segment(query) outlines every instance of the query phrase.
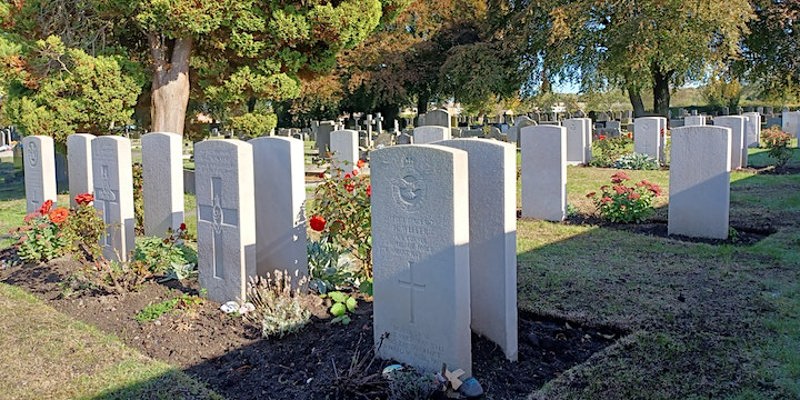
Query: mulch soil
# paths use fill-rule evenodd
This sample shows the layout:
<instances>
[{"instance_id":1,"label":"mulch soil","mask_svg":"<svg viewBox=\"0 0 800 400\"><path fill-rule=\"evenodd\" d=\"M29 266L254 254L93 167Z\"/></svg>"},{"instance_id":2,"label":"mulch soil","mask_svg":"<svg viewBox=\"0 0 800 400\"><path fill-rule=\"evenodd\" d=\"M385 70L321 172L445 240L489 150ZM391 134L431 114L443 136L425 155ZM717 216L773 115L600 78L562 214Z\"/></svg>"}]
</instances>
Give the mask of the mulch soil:
<instances>
[{"instance_id":1,"label":"mulch soil","mask_svg":"<svg viewBox=\"0 0 800 400\"><path fill-rule=\"evenodd\" d=\"M350 325L333 324L317 310L310 324L301 331L279 339L261 339L259 330L238 317L228 316L219 311L219 304L209 301L189 311L173 311L152 322L139 323L133 317L145 307L187 293L197 293L197 284L160 284L149 280L138 291L114 295L101 295L65 298L60 283L81 265L69 259L59 259L43 265L25 265L0 261L0 281L22 287L62 312L117 336L128 345L151 357L175 365L228 399L315 399L356 398L356 394L337 391L334 372L347 370L354 353L369 354L373 344L372 304L362 298ZM473 374L481 383L488 399L508 399L523 398L547 382L610 344L623 333L609 328L588 328L576 323L545 318L520 312L519 331L519 362L506 361L500 348L490 341L474 335L472 344ZM374 362L368 373L377 373L392 362L381 360ZM14 258L10 250L0 251L0 260ZM377 398L389 396L386 392Z\"/></svg>"}]
</instances>

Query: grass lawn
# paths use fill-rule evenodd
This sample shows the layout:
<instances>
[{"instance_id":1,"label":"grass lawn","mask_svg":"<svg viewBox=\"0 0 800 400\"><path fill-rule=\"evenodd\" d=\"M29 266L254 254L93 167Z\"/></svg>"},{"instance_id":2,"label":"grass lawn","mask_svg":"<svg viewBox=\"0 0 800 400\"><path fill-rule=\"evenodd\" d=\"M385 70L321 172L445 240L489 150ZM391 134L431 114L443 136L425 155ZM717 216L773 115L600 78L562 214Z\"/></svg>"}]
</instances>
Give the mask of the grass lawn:
<instances>
[{"instance_id":1,"label":"grass lawn","mask_svg":"<svg viewBox=\"0 0 800 400\"><path fill-rule=\"evenodd\" d=\"M774 175L740 171L731 175L731 225L767 225L776 232L753 245L709 244L675 240L590 225L571 225L520 219L517 232L519 308L597 326L612 326L627 332L616 343L532 393L532 399L800 399L800 175ZM8 398L94 397L105 388L117 395L120 387L143 391L153 398L162 394L156 390L173 390L162 379L172 379L200 391L185 376L164 365L146 360L109 338L48 308L16 289L0 285L0 345L9 350L0 357L0 362L14 366L0 380L0 385L12 388ZM607 182L614 169L572 167L568 169L568 202L576 212L591 213L594 205L584 196ZM669 171L630 171L633 180L647 179L661 185L666 194L657 201L656 219L666 219ZM11 227L24 216L24 204L19 193L0 200L0 227ZM769 163L762 149L750 149L751 165L762 166ZM192 232L195 228L193 196L186 196L187 223ZM800 151L795 150L790 167L800 167ZM54 371L45 378L33 371Z\"/></svg>"}]
</instances>

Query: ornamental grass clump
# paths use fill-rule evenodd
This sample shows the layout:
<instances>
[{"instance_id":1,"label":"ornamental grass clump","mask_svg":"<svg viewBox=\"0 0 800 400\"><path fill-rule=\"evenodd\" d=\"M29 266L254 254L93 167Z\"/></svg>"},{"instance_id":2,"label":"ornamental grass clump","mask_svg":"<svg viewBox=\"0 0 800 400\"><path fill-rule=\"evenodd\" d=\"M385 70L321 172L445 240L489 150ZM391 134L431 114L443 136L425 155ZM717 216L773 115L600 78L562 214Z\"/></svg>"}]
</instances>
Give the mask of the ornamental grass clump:
<instances>
[{"instance_id":1,"label":"ornamental grass clump","mask_svg":"<svg viewBox=\"0 0 800 400\"><path fill-rule=\"evenodd\" d=\"M292 283L292 276L286 271L276 270L273 274L269 274L265 277L251 277L248 284L247 299L254 305L255 310L243 315L246 320L260 327L263 338L276 337L281 338L288 334L298 331L309 323L312 314L309 309L316 296L304 294L302 289L306 284L305 278L299 279L295 287Z\"/></svg>"},{"instance_id":2,"label":"ornamental grass clump","mask_svg":"<svg viewBox=\"0 0 800 400\"><path fill-rule=\"evenodd\" d=\"M586 197L592 199L601 218L616 223L639 223L653 213L653 200L662 194L659 186L646 180L641 181L631 186L625 185L630 179L626 173L620 171L611 176L611 185L605 185L600 188L600 193L594 192L587 193Z\"/></svg>"}]
</instances>

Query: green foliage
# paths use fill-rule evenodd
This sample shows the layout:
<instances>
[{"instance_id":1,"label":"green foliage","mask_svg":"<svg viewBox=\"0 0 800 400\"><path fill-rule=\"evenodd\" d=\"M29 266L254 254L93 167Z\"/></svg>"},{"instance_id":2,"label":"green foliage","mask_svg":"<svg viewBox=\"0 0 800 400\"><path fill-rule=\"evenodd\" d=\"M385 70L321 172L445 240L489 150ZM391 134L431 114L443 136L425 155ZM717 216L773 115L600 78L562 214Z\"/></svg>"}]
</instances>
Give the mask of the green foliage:
<instances>
[{"instance_id":1,"label":"green foliage","mask_svg":"<svg viewBox=\"0 0 800 400\"><path fill-rule=\"evenodd\" d=\"M184 294L180 296L172 299L166 300L162 302L149 305L143 309L135 316L135 320L141 323L153 321L170 312L176 309L185 310L195 308L203 304L204 300L200 297L188 294Z\"/></svg>"},{"instance_id":2,"label":"green foliage","mask_svg":"<svg viewBox=\"0 0 800 400\"><path fill-rule=\"evenodd\" d=\"M613 163L613 167L618 169L637 170L657 170L661 167L656 159L645 154L635 153L630 153L622 156Z\"/></svg>"},{"instance_id":3,"label":"green foliage","mask_svg":"<svg viewBox=\"0 0 800 400\"><path fill-rule=\"evenodd\" d=\"M45 262L63 255L69 249L69 242L63 231L63 222L56 223L50 215L52 202L48 200L49 204L47 203L39 210L26 216L22 227L18 228L16 232L18 239L16 246L17 254L19 258L25 261L38 262ZM65 208L53 210L52 212L59 210L66 212Z\"/></svg>"},{"instance_id":4,"label":"green foliage","mask_svg":"<svg viewBox=\"0 0 800 400\"><path fill-rule=\"evenodd\" d=\"M360 173L357 165L353 170L346 173L340 169L332 169L323 181L315 190L315 201L310 212L312 216L309 221L310 228L320 233L321 240L346 250L360 262L359 279L370 279L372 275L372 262L371 253L372 245L370 203L371 187L368 177Z\"/></svg>"},{"instance_id":5,"label":"green foliage","mask_svg":"<svg viewBox=\"0 0 800 400\"><path fill-rule=\"evenodd\" d=\"M776 161L775 169L782 169L792 157L792 149L789 148L789 144L791 140L791 136L787 133L780 130L777 126L774 126L762 131L761 137L768 150L768 156Z\"/></svg>"},{"instance_id":6,"label":"green foliage","mask_svg":"<svg viewBox=\"0 0 800 400\"><path fill-rule=\"evenodd\" d=\"M230 127L239 135L241 135L247 138L253 138L261 136L265 136L269 134L271 130L275 128L277 124L277 118L275 114L271 113L254 112L252 113L247 113L230 118Z\"/></svg>"},{"instance_id":7,"label":"green foliage","mask_svg":"<svg viewBox=\"0 0 800 400\"><path fill-rule=\"evenodd\" d=\"M639 223L649 216L653 211L653 200L661 194L661 189L655 184L643 180L633 186L628 186L624 183L631 179L623 172L618 172L611 176L612 186L607 185L601 186L599 195L595 192L588 193L586 197L593 200L601 218L616 223Z\"/></svg>"},{"instance_id":8,"label":"green foliage","mask_svg":"<svg viewBox=\"0 0 800 400\"><path fill-rule=\"evenodd\" d=\"M302 293L301 289L306 283L304 279L300 280L293 289L292 276L286 272L276 271L272 274L268 274L265 278L261 277L251 278L248 284L247 299L254 305L255 310L245 314L244 318L253 323L260 325L263 337L267 338L276 336L280 338L290 333L298 331L310 322L311 314L308 308L314 297Z\"/></svg>"},{"instance_id":9,"label":"green foliage","mask_svg":"<svg viewBox=\"0 0 800 400\"><path fill-rule=\"evenodd\" d=\"M134 204L135 230L138 235L144 234L144 206L143 183L143 169L142 164L137 162L132 164Z\"/></svg>"},{"instance_id":10,"label":"green foliage","mask_svg":"<svg viewBox=\"0 0 800 400\"><path fill-rule=\"evenodd\" d=\"M347 326L352 320L348 314L354 312L357 307L357 300L351 296L339 291L328 292L327 296L332 302L332 304L328 311L335 317L331 321L331 323L340 323Z\"/></svg>"},{"instance_id":11,"label":"green foliage","mask_svg":"<svg viewBox=\"0 0 800 400\"><path fill-rule=\"evenodd\" d=\"M359 271L348 252L345 252L335 244L325 239L319 241L309 240L307 246L310 282L310 287L319 293L324 295L330 291L345 288L351 288L363 283L357 276Z\"/></svg>"},{"instance_id":12,"label":"green foliage","mask_svg":"<svg viewBox=\"0 0 800 400\"><path fill-rule=\"evenodd\" d=\"M80 260L86 262L91 262L102 259L102 248L99 241L106 235L107 226L97 210L91 204L91 200L83 202L79 202L64 225L64 233L69 243L70 251ZM79 198L87 195L80 195L76 198Z\"/></svg>"},{"instance_id":13,"label":"green foliage","mask_svg":"<svg viewBox=\"0 0 800 400\"><path fill-rule=\"evenodd\" d=\"M738 107L742 94L742 87L739 81L735 79L725 80L714 77L711 80L703 89L703 96L708 104L715 107L727 107L731 109Z\"/></svg>"},{"instance_id":14,"label":"green foliage","mask_svg":"<svg viewBox=\"0 0 800 400\"><path fill-rule=\"evenodd\" d=\"M195 251L184 244L185 234L185 230L179 229L175 232L169 231L166 238L154 237L146 237L137 241L136 247L134 253L134 260L139 261L145 264L149 271L155 274L162 274L175 276L191 274L191 271L196 269L197 259L197 255Z\"/></svg>"},{"instance_id":15,"label":"green foliage","mask_svg":"<svg viewBox=\"0 0 800 400\"><path fill-rule=\"evenodd\" d=\"M92 56L79 49L69 48L55 35L31 44L22 39L18 39L21 45L8 44L9 36L4 36L0 41L0 54L4 67L3 73L8 90L3 110L6 117L25 135L50 135L59 143L64 144L67 136L76 132L105 133L117 126L129 123L142 83L139 79L142 75L137 71L125 71L131 64L116 56Z\"/></svg>"},{"instance_id":16,"label":"green foliage","mask_svg":"<svg viewBox=\"0 0 800 400\"><path fill-rule=\"evenodd\" d=\"M597 140L593 140L592 145L595 151L595 155L589 163L589 165L595 167L608 168L613 166L616 160L626 153L633 140L626 136L614 137L607 137L604 135L600 135Z\"/></svg>"}]
</instances>

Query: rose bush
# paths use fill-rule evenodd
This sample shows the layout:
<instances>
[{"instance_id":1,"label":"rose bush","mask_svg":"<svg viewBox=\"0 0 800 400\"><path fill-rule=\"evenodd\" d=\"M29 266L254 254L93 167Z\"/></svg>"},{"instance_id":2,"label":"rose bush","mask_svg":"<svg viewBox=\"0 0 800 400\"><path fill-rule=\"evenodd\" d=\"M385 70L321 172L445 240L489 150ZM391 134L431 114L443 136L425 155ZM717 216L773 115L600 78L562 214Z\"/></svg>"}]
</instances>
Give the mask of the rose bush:
<instances>
[{"instance_id":1,"label":"rose bush","mask_svg":"<svg viewBox=\"0 0 800 400\"><path fill-rule=\"evenodd\" d=\"M38 210L25 216L23 220L24 224L13 232L17 238L16 249L18 255L23 261L38 262L45 262L63 255L68 248L68 240L63 231L63 225L69 216L69 211L63 207L52 209L53 200L46 200Z\"/></svg>"},{"instance_id":2,"label":"rose bush","mask_svg":"<svg viewBox=\"0 0 800 400\"><path fill-rule=\"evenodd\" d=\"M625 154L632 143L631 139L625 136L613 137L607 137L604 135L600 135L597 140L593 141L592 145L594 149L594 157L589 163L590 166L604 168L612 167L615 161Z\"/></svg>"},{"instance_id":3,"label":"rose bush","mask_svg":"<svg viewBox=\"0 0 800 400\"><path fill-rule=\"evenodd\" d=\"M768 150L768 156L776 161L775 169L782 169L788 162L792 155L792 151L789 147L789 143L791 140L791 136L787 133L780 130L776 125L763 131L761 136Z\"/></svg>"},{"instance_id":4,"label":"rose bush","mask_svg":"<svg viewBox=\"0 0 800 400\"><path fill-rule=\"evenodd\" d=\"M611 185L605 185L600 188L600 193L594 192L587 193L586 197L592 199L601 218L617 223L639 223L649 216L653 211L653 200L662 194L659 186L646 180L641 181L632 186L624 184L631 179L626 174L620 171L611 176Z\"/></svg>"}]
</instances>

